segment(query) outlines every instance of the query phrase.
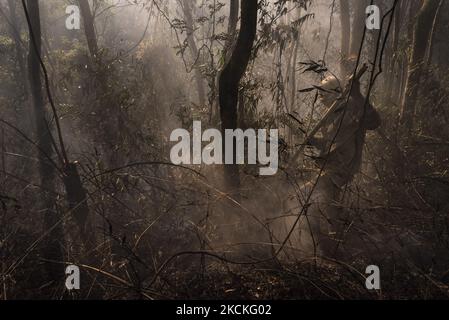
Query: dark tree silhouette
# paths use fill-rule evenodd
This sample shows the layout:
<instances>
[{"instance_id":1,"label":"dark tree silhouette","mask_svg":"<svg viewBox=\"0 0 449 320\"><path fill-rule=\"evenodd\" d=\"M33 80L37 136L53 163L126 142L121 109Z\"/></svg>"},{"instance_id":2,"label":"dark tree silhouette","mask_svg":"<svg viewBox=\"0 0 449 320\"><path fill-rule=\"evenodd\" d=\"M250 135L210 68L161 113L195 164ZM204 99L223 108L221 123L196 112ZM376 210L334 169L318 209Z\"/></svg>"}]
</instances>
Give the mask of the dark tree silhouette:
<instances>
[{"instance_id":1,"label":"dark tree silhouette","mask_svg":"<svg viewBox=\"0 0 449 320\"><path fill-rule=\"evenodd\" d=\"M8 4L9 8L11 25L10 28L11 32L11 36L14 41L15 48L16 54L16 58L20 73L17 78L19 83L23 87L25 95L28 95L28 84L26 71L25 55L20 34L21 30L16 10L16 2L13 0L8 0Z\"/></svg>"},{"instance_id":2,"label":"dark tree silhouette","mask_svg":"<svg viewBox=\"0 0 449 320\"><path fill-rule=\"evenodd\" d=\"M52 156L54 150L52 143L53 139L46 116L45 105L42 90L41 68L40 64L41 44L41 29L40 20L39 1L33 0L27 0L26 5L26 12L29 23L29 35L28 72L34 115L37 139L39 150L39 163L40 183L44 190L41 209L44 214L44 232L48 232L43 252L45 259L56 261L62 261L63 257L61 244L63 238L61 218L56 211L56 199L52 192L55 188L55 168L53 164L49 163L47 158ZM52 263L46 263L48 281L56 280L58 274L63 274L62 269L59 265Z\"/></svg>"},{"instance_id":3,"label":"dark tree silhouette","mask_svg":"<svg viewBox=\"0 0 449 320\"><path fill-rule=\"evenodd\" d=\"M98 52L98 46L94 23L94 18L91 11L88 0L78 0L83 20L84 30L90 54L93 57L97 56Z\"/></svg>"},{"instance_id":4,"label":"dark tree silhouette","mask_svg":"<svg viewBox=\"0 0 449 320\"><path fill-rule=\"evenodd\" d=\"M223 134L226 129L236 129L238 118L237 110L239 91L239 84L246 70L249 63L256 34L257 28L257 15L258 5L257 0L246 0L241 2L241 23L239 35L234 49L230 58L221 73L219 81L219 92L220 112ZM234 165L226 166L226 178L232 189L238 188L239 184L238 166Z\"/></svg>"},{"instance_id":5,"label":"dark tree silhouette","mask_svg":"<svg viewBox=\"0 0 449 320\"><path fill-rule=\"evenodd\" d=\"M58 139L60 143L60 153L52 135L51 128L47 116L44 99L42 92L42 84L41 71L43 71L48 97L55 119L58 119L55 106L50 91L47 72L41 57L41 47L42 41L39 8L39 2L27 0L27 5L23 2L26 16L29 24L29 32L30 36L28 61L29 77L37 138L39 150L39 168L41 184L45 190L42 206L42 210L45 214L44 221L45 230L48 234L44 251L44 255L48 260L57 261L62 261L62 245L64 241L63 228L62 228L64 217L56 211L56 200L53 192L56 187L56 162L50 163L51 156L56 149L60 162L60 171L65 189L68 208L70 215L74 217L78 228L77 232L71 234L75 237L80 237L86 246L88 241L92 240L93 234L86 231L88 214L87 197L86 192L82 185L76 164L70 162L66 153L59 122L56 120ZM48 264L48 280L56 280L60 266L54 263Z\"/></svg>"}]
</instances>

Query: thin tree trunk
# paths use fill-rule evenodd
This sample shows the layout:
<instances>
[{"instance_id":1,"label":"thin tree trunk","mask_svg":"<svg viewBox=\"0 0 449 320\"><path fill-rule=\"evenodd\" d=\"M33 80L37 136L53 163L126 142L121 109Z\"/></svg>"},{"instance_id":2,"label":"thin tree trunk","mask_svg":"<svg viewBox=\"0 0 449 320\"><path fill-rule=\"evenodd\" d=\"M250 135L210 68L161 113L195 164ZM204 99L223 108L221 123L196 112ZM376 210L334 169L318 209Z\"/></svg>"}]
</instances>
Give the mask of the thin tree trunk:
<instances>
[{"instance_id":1,"label":"thin tree trunk","mask_svg":"<svg viewBox=\"0 0 449 320\"><path fill-rule=\"evenodd\" d=\"M406 22L405 22L407 33L405 41L408 48L412 46L413 42L413 26L416 19L417 14L420 9L416 2L404 1L403 6L403 10L406 12L405 15ZM401 107L401 111L403 105L405 101L405 97L407 78L409 67L409 63L408 58L403 58L401 62L402 66L401 73L402 80L398 99L398 103Z\"/></svg>"},{"instance_id":2,"label":"thin tree trunk","mask_svg":"<svg viewBox=\"0 0 449 320\"><path fill-rule=\"evenodd\" d=\"M15 48L16 54L16 61L19 67L20 75L17 79L19 83L19 87L23 85L23 90L26 97L29 91L28 86L28 82L26 70L26 65L25 61L24 52L22 45L20 34L21 29L18 24L18 19L16 11L16 4L15 0L8 0L8 4L10 13L11 29L11 36L14 41Z\"/></svg>"},{"instance_id":3,"label":"thin tree trunk","mask_svg":"<svg viewBox=\"0 0 449 320\"><path fill-rule=\"evenodd\" d=\"M400 75L398 75L396 71L399 64L398 57L398 51L399 43L401 32L403 19L402 18L403 1L400 0L397 8L395 12L394 21L394 31L391 46L390 53L387 57L387 61L386 65L388 66L385 87L385 98L387 102L397 101L393 97L393 92L397 93L400 91L400 87L398 85L400 82Z\"/></svg>"},{"instance_id":4,"label":"thin tree trunk","mask_svg":"<svg viewBox=\"0 0 449 320\"><path fill-rule=\"evenodd\" d=\"M350 50L350 57L354 57L358 55L358 54L363 36L365 26L366 22L366 9L368 5L368 0L353 0L354 16L352 26Z\"/></svg>"},{"instance_id":5,"label":"thin tree trunk","mask_svg":"<svg viewBox=\"0 0 449 320\"><path fill-rule=\"evenodd\" d=\"M94 18L92 14L88 0L78 0L83 20L84 29L87 42L90 54L94 59L98 54L98 46L94 23Z\"/></svg>"},{"instance_id":6,"label":"thin tree trunk","mask_svg":"<svg viewBox=\"0 0 449 320\"><path fill-rule=\"evenodd\" d=\"M290 109L289 107L290 112L294 111L295 106L296 102L297 86L296 75L296 71L298 56L298 51L300 40L300 34L298 30L298 37L295 41L294 45L293 46L293 51L292 55L293 55L291 66L290 85Z\"/></svg>"},{"instance_id":7,"label":"thin tree trunk","mask_svg":"<svg viewBox=\"0 0 449 320\"><path fill-rule=\"evenodd\" d=\"M287 84L290 90L287 100L287 112L293 112L295 111L297 92L297 83L296 78L298 54L299 47L301 35L301 25L299 25L294 38L291 48L288 61L287 74ZM293 143L292 141L293 137L292 130L288 127L286 127L286 134L289 144ZM301 16L301 9L299 6L296 10L296 18L294 19L299 19Z\"/></svg>"},{"instance_id":8,"label":"thin tree trunk","mask_svg":"<svg viewBox=\"0 0 449 320\"><path fill-rule=\"evenodd\" d=\"M301 34L301 24L296 31L297 33L292 46L291 58L289 60L289 68L288 76L289 74L290 92L289 109L291 113L294 109L296 102L297 86L296 75L296 71L298 56L298 51L300 42ZM301 8L296 8L296 19L301 18Z\"/></svg>"},{"instance_id":9,"label":"thin tree trunk","mask_svg":"<svg viewBox=\"0 0 449 320\"><path fill-rule=\"evenodd\" d=\"M425 0L419 12L414 28L412 49L409 66L409 70L406 87L404 102L402 106L401 117L401 124L409 131L413 129L415 120L417 99L419 98L419 91L421 78L425 61L426 53L429 45L433 21L439 5L439 0Z\"/></svg>"},{"instance_id":10,"label":"thin tree trunk","mask_svg":"<svg viewBox=\"0 0 449 320\"><path fill-rule=\"evenodd\" d=\"M346 77L350 72L347 67L347 62L349 54L350 45L351 27L350 22L351 24L350 15L350 7L349 0L340 0L340 9L341 31L341 54L340 73L342 78Z\"/></svg>"},{"instance_id":11,"label":"thin tree trunk","mask_svg":"<svg viewBox=\"0 0 449 320\"><path fill-rule=\"evenodd\" d=\"M199 62L201 62L200 54L194 37L194 25L192 9L192 0L184 0L182 7L184 15L186 25L187 29L187 41L191 54L192 58L194 62L194 67L195 79L197 88L198 96L198 102L201 107L204 107L206 104L206 92L204 84L204 80L200 70L198 67Z\"/></svg>"}]
</instances>

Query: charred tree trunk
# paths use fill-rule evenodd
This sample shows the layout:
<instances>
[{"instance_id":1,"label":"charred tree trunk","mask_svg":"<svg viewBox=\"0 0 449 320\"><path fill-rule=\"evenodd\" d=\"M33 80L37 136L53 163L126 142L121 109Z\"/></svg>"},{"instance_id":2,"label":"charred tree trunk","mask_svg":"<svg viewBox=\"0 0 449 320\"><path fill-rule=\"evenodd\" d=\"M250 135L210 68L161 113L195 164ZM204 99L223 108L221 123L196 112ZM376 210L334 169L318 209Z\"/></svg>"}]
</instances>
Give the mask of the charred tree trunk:
<instances>
[{"instance_id":1,"label":"charred tree trunk","mask_svg":"<svg viewBox=\"0 0 449 320\"><path fill-rule=\"evenodd\" d=\"M16 11L16 2L13 0L8 0L8 4L10 13L11 29L11 35L14 42L16 54L16 61L19 67L20 75L17 79L19 86L23 86L23 91L25 96L27 96L29 91L28 86L28 82L26 70L26 67L24 51L22 45L20 33L21 28L19 27L17 14Z\"/></svg>"},{"instance_id":2,"label":"charred tree trunk","mask_svg":"<svg viewBox=\"0 0 449 320\"><path fill-rule=\"evenodd\" d=\"M421 77L423 70L427 50L429 45L432 27L435 16L439 6L439 0L425 0L418 14L414 27L412 48L409 65L409 69L406 86L406 90L401 112L401 125L408 131L413 130L415 120L417 99L419 98L419 92Z\"/></svg>"},{"instance_id":3,"label":"charred tree trunk","mask_svg":"<svg viewBox=\"0 0 449 320\"><path fill-rule=\"evenodd\" d=\"M184 0L182 6L184 16L187 29L187 43L191 53L192 58L194 62L194 72L198 95L198 102L201 107L204 107L206 104L206 92L204 84L204 80L198 65L201 60L199 51L194 37L194 33L195 29L192 10L192 0Z\"/></svg>"},{"instance_id":4,"label":"charred tree trunk","mask_svg":"<svg viewBox=\"0 0 449 320\"><path fill-rule=\"evenodd\" d=\"M98 55L98 46L94 23L94 18L91 11L88 0L78 0L83 20L84 30L89 50L90 53L93 59L95 57Z\"/></svg>"},{"instance_id":5,"label":"charred tree trunk","mask_svg":"<svg viewBox=\"0 0 449 320\"><path fill-rule=\"evenodd\" d=\"M64 167L64 174L63 181L66 191L66 198L70 214L75 220L78 230L79 239L85 250L93 245L95 235L91 228L88 228L88 221L89 209L87 203L87 194L82 184L76 163L70 163Z\"/></svg>"},{"instance_id":6,"label":"charred tree trunk","mask_svg":"<svg viewBox=\"0 0 449 320\"><path fill-rule=\"evenodd\" d=\"M350 7L349 0L340 0L340 10L341 32L341 57L340 72L342 78L346 77L350 71L347 67L347 61L349 56L350 42L351 30Z\"/></svg>"},{"instance_id":7,"label":"charred tree trunk","mask_svg":"<svg viewBox=\"0 0 449 320\"><path fill-rule=\"evenodd\" d=\"M47 72L41 58L41 33L39 7L39 1L28 0L28 3L26 12L29 20L30 34L30 39L28 63L30 84L36 125L36 132L38 139L38 144L40 151L50 158L54 151L54 140L51 133L49 124L46 118L46 112L42 90L41 67L46 78L46 84L48 87ZM88 214L87 197L75 164L70 163L64 148L62 137L59 137L61 142L63 169L63 181L66 192L66 198L70 215L73 216L79 229L77 234L73 234L73 237L86 247L87 240L92 238L92 233L88 234L86 230L86 225ZM46 229L49 233L45 251L45 255L49 260L58 261L62 261L62 251L61 244L64 240L62 225L62 221L63 217L58 215L55 211L55 195L46 193L44 197L43 205L45 214L44 225ZM43 154L40 154L39 168L41 179L41 184L45 190L53 190L55 187L55 168L54 164L50 164ZM49 268L49 275L54 276L58 270L57 264L52 263ZM55 118L57 117L49 89L48 92L49 101L52 106ZM58 135L62 135L58 124Z\"/></svg>"},{"instance_id":8,"label":"charred tree trunk","mask_svg":"<svg viewBox=\"0 0 449 320\"><path fill-rule=\"evenodd\" d=\"M246 0L241 2L241 25L239 34L236 45L228 62L225 66L221 73L219 81L219 91L220 113L223 135L226 129L236 129L238 119L237 110L239 91L239 84L246 70L249 63L256 34L257 28L257 15L258 5L257 0ZM233 190L238 189L240 184L238 165L225 165L225 173L228 186ZM235 159L235 150L233 150L233 156Z\"/></svg>"},{"instance_id":9,"label":"charred tree trunk","mask_svg":"<svg viewBox=\"0 0 449 320\"><path fill-rule=\"evenodd\" d=\"M40 59L41 49L41 30L40 21L39 2L35 0L27 0L26 5L29 22L29 41L28 72L36 130L38 144L39 150L49 156L53 155L53 150L51 133L47 121L44 100L42 92L42 85ZM44 231L49 233L46 239L43 251L44 257L49 260L56 261L63 261L63 256L61 244L63 240L61 218L56 211L56 202L54 194L48 191L54 190L55 170L54 166L50 164L43 154L39 154L39 163L40 183L44 190L44 192L41 208L44 213ZM53 281L59 279L58 275L63 276L63 270L58 264L52 263L46 264L47 274L47 281Z\"/></svg>"},{"instance_id":10,"label":"charred tree trunk","mask_svg":"<svg viewBox=\"0 0 449 320\"><path fill-rule=\"evenodd\" d=\"M399 69L397 73L396 71L399 67L398 54L399 42L401 34L402 21L403 21L402 17L403 1L399 1L398 6L395 12L394 21L394 29L393 36L389 50L390 54L386 53L386 59L387 71L385 87L385 98L387 102L392 102L396 103L396 97L393 97L393 91L396 95L400 90L399 83L400 85L400 81Z\"/></svg>"}]
</instances>

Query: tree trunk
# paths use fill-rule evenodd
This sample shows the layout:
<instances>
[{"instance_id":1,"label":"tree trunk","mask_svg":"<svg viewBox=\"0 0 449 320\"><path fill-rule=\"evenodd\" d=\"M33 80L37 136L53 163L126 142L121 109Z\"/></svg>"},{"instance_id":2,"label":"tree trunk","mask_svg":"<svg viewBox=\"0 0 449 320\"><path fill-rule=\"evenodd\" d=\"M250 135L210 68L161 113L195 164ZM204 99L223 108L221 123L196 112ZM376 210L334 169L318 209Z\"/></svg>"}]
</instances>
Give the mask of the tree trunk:
<instances>
[{"instance_id":1,"label":"tree trunk","mask_svg":"<svg viewBox=\"0 0 449 320\"><path fill-rule=\"evenodd\" d=\"M351 31L350 8L349 0L340 0L340 10L341 30L342 34L341 35L341 58L340 71L341 75L340 75L342 79L348 75L350 71L347 67L347 61L349 56L350 42Z\"/></svg>"},{"instance_id":2,"label":"tree trunk","mask_svg":"<svg viewBox=\"0 0 449 320\"><path fill-rule=\"evenodd\" d=\"M290 89L289 112L293 112L296 104L297 86L296 76L297 68L298 53L301 36L301 24L296 31L297 32L294 39L292 46L292 50L289 64L289 72L287 73L289 78ZM301 8L296 8L296 19L301 19L301 12L302 12Z\"/></svg>"},{"instance_id":3,"label":"tree trunk","mask_svg":"<svg viewBox=\"0 0 449 320\"><path fill-rule=\"evenodd\" d=\"M41 151L48 156L52 155L54 151L50 128L47 120L44 99L42 93L41 64L41 49L42 39L40 21L39 3L37 1L27 0L27 4L30 26L30 38L28 64L30 85L34 110L34 116L36 123L36 132L38 139L38 145ZM73 238L79 240L83 244L86 250L87 239L93 240L93 233L88 233L86 229L86 225L88 213L87 198L86 192L82 185L80 177L75 164L70 163L64 151L63 181L66 192L66 198L70 215L75 218L78 228L78 233L73 234ZM61 261L63 260L61 244L64 239L61 217L55 212L55 195L46 193L44 197L43 206L43 210L45 214L44 224L45 230L50 232L47 238L46 248L44 254L48 260ZM53 190L55 187L55 167L51 164L40 154L39 168L41 179L41 184L45 190ZM48 266L49 280L55 280L54 276L59 273L59 265L52 263ZM60 148L65 148L62 144ZM53 116L57 117L57 113Z\"/></svg>"},{"instance_id":4,"label":"tree trunk","mask_svg":"<svg viewBox=\"0 0 449 320\"><path fill-rule=\"evenodd\" d=\"M19 87L23 86L23 91L25 96L27 96L29 91L28 86L28 81L26 71L26 66L24 54L24 51L22 47L20 32L21 29L18 24L18 18L16 12L16 4L15 0L8 0L8 4L10 13L11 29L11 36L14 41L15 48L16 54L16 61L19 67L20 75L17 79L19 83ZM23 112L21 115L24 116Z\"/></svg>"},{"instance_id":5,"label":"tree trunk","mask_svg":"<svg viewBox=\"0 0 449 320\"><path fill-rule=\"evenodd\" d=\"M399 84L400 77L399 72L396 71L399 65L398 56L398 52L399 42L401 34L401 28L403 20L402 17L403 1L401 0L398 3L394 18L394 28L393 37L391 43L390 54L386 54L386 64L387 66L385 86L385 98L387 102L392 102L396 103L396 97L393 97L393 91L396 95L400 90Z\"/></svg>"},{"instance_id":6,"label":"tree trunk","mask_svg":"<svg viewBox=\"0 0 449 320\"><path fill-rule=\"evenodd\" d=\"M27 0L27 8L30 24L29 35L28 73L36 126L38 148L48 156L53 155L53 150L51 133L47 122L44 101L42 93L42 87L40 59L41 49L41 30L40 21L39 2L35 0ZM45 191L41 207L43 213L44 211L44 232L49 232L45 239L45 247L43 251L44 257L49 260L58 261L62 261L63 257L61 243L63 239L62 224L56 210L55 195L47 190L54 190L55 169L42 154L39 154L39 161L40 183ZM56 263L46 263L47 280L52 281L59 280L59 277L63 275L63 269Z\"/></svg>"},{"instance_id":7,"label":"tree trunk","mask_svg":"<svg viewBox=\"0 0 449 320\"><path fill-rule=\"evenodd\" d=\"M419 95L420 82L427 50L429 44L433 22L439 5L439 0L425 0L418 14L414 27L412 49L409 66L409 71L407 79L405 96L401 114L401 124L409 131L413 130L416 111L416 106Z\"/></svg>"},{"instance_id":8,"label":"tree trunk","mask_svg":"<svg viewBox=\"0 0 449 320\"><path fill-rule=\"evenodd\" d=\"M220 113L222 125L222 130L224 135L226 129L236 129L238 118L237 111L239 88L239 84L246 70L249 63L256 34L257 28L257 0L246 0L241 2L241 25L239 34L236 45L228 62L225 66L221 73L219 81L219 91ZM238 189L240 184L239 178L238 165L225 165L225 173L228 185L233 190ZM235 147L233 151L235 159Z\"/></svg>"},{"instance_id":9,"label":"tree trunk","mask_svg":"<svg viewBox=\"0 0 449 320\"><path fill-rule=\"evenodd\" d=\"M94 239L94 234L91 229L88 229L87 221L89 213L89 209L87 203L87 194L82 184L76 163L70 163L65 167L63 180L66 191L66 197L69 209L71 210L71 214L74 218L78 227L78 234L86 249L87 247L91 246Z\"/></svg>"},{"instance_id":10,"label":"tree trunk","mask_svg":"<svg viewBox=\"0 0 449 320\"><path fill-rule=\"evenodd\" d=\"M90 6L88 0L78 0L83 20L84 29L87 41L90 54L94 59L98 54L98 46L94 23L94 18L91 12Z\"/></svg>"},{"instance_id":11,"label":"tree trunk","mask_svg":"<svg viewBox=\"0 0 449 320\"><path fill-rule=\"evenodd\" d=\"M366 9L369 4L367 0L353 0L354 16L352 24L352 28L350 50L350 58L353 58L357 56L360 48L366 22Z\"/></svg>"},{"instance_id":12,"label":"tree trunk","mask_svg":"<svg viewBox=\"0 0 449 320\"><path fill-rule=\"evenodd\" d=\"M296 103L297 87L296 74L297 68L298 52L300 40L300 32L298 29L298 37L294 42L293 46L292 59L291 65L290 82L290 104L289 111L293 113Z\"/></svg>"},{"instance_id":13,"label":"tree trunk","mask_svg":"<svg viewBox=\"0 0 449 320\"><path fill-rule=\"evenodd\" d=\"M182 6L183 11L186 25L187 29L187 41L191 54L194 64L195 79L197 88L198 96L198 102L201 107L204 107L206 104L206 91L204 85L204 80L200 70L198 67L199 62L201 62L200 54L194 37L194 33L195 29L194 25L192 9L192 0L184 0Z\"/></svg>"}]
</instances>

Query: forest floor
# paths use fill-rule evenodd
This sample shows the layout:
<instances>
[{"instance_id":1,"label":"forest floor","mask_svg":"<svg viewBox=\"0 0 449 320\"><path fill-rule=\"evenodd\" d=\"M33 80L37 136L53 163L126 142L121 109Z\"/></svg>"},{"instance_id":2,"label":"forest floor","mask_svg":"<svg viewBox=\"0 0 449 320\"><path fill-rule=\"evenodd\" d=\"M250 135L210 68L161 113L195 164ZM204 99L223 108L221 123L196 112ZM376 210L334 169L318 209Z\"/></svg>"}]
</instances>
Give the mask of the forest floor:
<instances>
[{"instance_id":1,"label":"forest floor","mask_svg":"<svg viewBox=\"0 0 449 320\"><path fill-rule=\"evenodd\" d=\"M238 299L259 300L337 300L368 299L372 300L407 299L449 299L449 287L441 282L437 281L432 275L415 272L404 266L394 266L382 273L381 290L366 290L364 275L359 271L363 263L357 262L352 265L337 265L320 261L311 261L288 266L266 267L257 266L247 267L228 267L218 266L212 267L203 274L198 274L197 268L183 271L178 270L171 274L170 280L163 278L160 289L164 296L176 299L207 299L212 300L219 299L234 300Z\"/></svg>"}]
</instances>

